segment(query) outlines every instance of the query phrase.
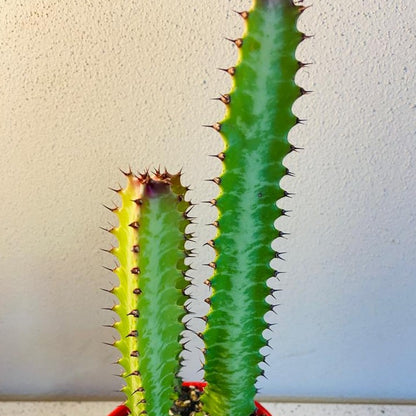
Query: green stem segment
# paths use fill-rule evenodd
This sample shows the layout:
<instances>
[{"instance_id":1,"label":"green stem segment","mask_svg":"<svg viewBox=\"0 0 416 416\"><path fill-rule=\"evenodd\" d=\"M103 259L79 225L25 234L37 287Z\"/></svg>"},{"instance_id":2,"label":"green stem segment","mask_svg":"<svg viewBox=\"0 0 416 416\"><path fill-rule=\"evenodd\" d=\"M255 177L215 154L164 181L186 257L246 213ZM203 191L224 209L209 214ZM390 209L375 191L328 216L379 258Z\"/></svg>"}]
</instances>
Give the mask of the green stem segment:
<instances>
[{"instance_id":1,"label":"green stem segment","mask_svg":"<svg viewBox=\"0 0 416 416\"><path fill-rule=\"evenodd\" d=\"M150 416L168 415L181 382L177 375L179 368L179 355L182 350L179 340L184 327L182 319L185 314L185 302L187 298L184 293L187 283L184 276L188 268L185 264L185 243L187 236L184 232L186 227L190 222L187 215L190 205L183 197L187 189L180 184L180 176L157 172L152 178L146 173L135 177L130 171L126 174L128 181L127 187L117 191L122 199L122 206L113 210L119 218L119 226L110 230L118 238L119 246L110 250L118 259L120 266L114 270L119 279L119 286L111 289L120 302L112 309L119 314L120 321L113 325L120 332L120 339L114 343L122 355L119 363L123 366L126 385L123 389L127 397L126 404L133 416L145 413Z\"/></svg>"},{"instance_id":2,"label":"green stem segment","mask_svg":"<svg viewBox=\"0 0 416 416\"><path fill-rule=\"evenodd\" d=\"M265 359L259 350L268 344L262 333L268 326L263 316L271 308L264 298L271 293L266 281L275 274L269 263L276 255L271 246L272 240L283 235L281 231L275 229L274 221L285 212L276 206L276 201L288 195L279 185L281 178L289 173L283 162L284 157L294 148L288 141L288 132L298 122L291 110L293 103L301 94L301 90L293 80L300 63L295 59L295 49L303 37L296 27L297 18L304 8L296 6L289 0L257 0L250 11L240 14L247 22L245 36L234 41L239 50L239 60L237 65L227 71L233 76L233 87L230 93L220 98L228 106L224 120L212 126L224 137L225 150L217 156L223 161L223 174L216 180L220 185L220 194L215 203L219 211L218 234L213 243L217 252L215 271L210 283L212 287L211 307L204 336L206 348L205 378L208 384L203 397L204 409L210 416L249 416L254 410L255 383L262 371L258 364Z\"/></svg>"}]
</instances>

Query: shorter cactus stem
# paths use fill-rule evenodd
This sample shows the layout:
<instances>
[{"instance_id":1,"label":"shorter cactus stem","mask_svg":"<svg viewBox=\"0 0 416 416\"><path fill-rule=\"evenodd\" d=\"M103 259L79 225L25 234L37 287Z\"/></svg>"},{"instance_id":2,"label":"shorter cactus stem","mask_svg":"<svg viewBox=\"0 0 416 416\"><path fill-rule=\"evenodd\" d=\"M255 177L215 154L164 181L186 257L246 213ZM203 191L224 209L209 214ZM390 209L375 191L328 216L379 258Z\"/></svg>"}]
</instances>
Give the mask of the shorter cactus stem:
<instances>
[{"instance_id":1,"label":"shorter cactus stem","mask_svg":"<svg viewBox=\"0 0 416 416\"><path fill-rule=\"evenodd\" d=\"M185 263L186 254L184 248L186 239L184 232L190 221L187 216L190 205L185 199L186 188L180 184L180 174L173 175L157 171L153 177L146 173L136 176L129 172L125 173L128 181L126 188L118 191L122 201L120 208L113 209L119 220L119 225L111 230L118 240L119 245L111 250L118 260L119 266L113 270L119 278L119 285L111 290L120 302L111 309L119 315L120 321L111 326L119 330L120 338L112 344L120 350L122 356L118 362L124 369L123 376L127 382L123 390L127 396L126 405L133 416L145 413L150 416L167 415L174 399L173 393L179 390L181 382L177 374L179 370L179 357L183 347L179 342L181 334L185 327L182 321L185 314L186 288L188 283L184 277L188 269Z\"/></svg>"}]
</instances>

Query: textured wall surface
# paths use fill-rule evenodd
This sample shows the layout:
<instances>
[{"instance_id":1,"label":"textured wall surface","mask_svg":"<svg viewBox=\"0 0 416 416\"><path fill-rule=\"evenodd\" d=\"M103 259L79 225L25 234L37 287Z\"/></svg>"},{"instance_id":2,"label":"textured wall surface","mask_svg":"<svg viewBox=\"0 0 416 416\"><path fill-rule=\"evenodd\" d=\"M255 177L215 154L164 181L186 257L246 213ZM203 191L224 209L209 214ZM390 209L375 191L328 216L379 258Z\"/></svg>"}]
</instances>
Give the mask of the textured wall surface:
<instances>
[{"instance_id":1,"label":"textured wall surface","mask_svg":"<svg viewBox=\"0 0 416 416\"><path fill-rule=\"evenodd\" d=\"M191 200L196 203L216 196L216 186L203 179L219 175L220 162L206 156L221 151L221 138L201 125L221 119L224 107L209 99L230 88L230 79L215 68L234 65L237 51L224 37L239 37L243 21L231 11L246 9L251 4L249 0L197 2L193 0L171 1L130 0L0 1L0 186L2 199L0 253L0 397L96 397L116 399L122 381L110 375L119 370L110 364L118 355L100 342L111 340L111 330L100 327L113 318L99 308L111 305L114 300L98 288L111 286L114 277L100 266L114 264L111 257L98 250L114 241L98 228L114 218L99 204L118 202L107 188L125 180L118 168L137 170L158 165L185 172L185 182L192 184ZM299 22L299 28L316 35L299 46L298 58L315 64L297 73L299 84L315 93L301 98L294 106L295 113L308 122L291 130L291 141L306 150L287 158L287 164L297 175L286 182L288 190L297 194L284 206L294 212L281 225L292 235L278 248L287 252L279 308L267 370L259 385L264 396L390 399L416 399L416 279L415 205L416 191L416 29L416 11L413 0L386 2L355 0L341 2L316 0ZM214 256L210 248L201 246L213 233L203 225L215 219L216 209L201 205L194 210L199 217L195 281L202 282L211 271L202 265ZM198 354L183 372L187 378L198 378Z\"/></svg>"}]
</instances>

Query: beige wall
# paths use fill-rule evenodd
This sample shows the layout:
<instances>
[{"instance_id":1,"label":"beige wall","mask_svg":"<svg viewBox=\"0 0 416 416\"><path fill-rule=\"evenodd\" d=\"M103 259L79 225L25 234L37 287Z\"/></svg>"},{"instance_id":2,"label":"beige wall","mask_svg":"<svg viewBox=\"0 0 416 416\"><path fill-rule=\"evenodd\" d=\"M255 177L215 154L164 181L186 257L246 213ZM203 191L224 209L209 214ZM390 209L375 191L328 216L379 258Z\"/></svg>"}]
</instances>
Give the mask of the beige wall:
<instances>
[{"instance_id":1,"label":"beige wall","mask_svg":"<svg viewBox=\"0 0 416 416\"><path fill-rule=\"evenodd\" d=\"M111 330L100 327L112 318L99 308L113 304L111 297L98 290L114 279L100 265L112 266L112 259L97 249L110 246L112 239L98 228L114 218L99 205L116 199L107 188L125 180L117 168L137 170L160 165L176 171L183 166L186 181L195 189L189 195L195 203L216 196L216 186L203 180L220 174L220 163L206 156L221 151L220 137L200 126L220 119L224 111L220 104L208 100L229 89L230 80L215 68L234 64L237 51L223 38L240 36L243 22L230 11L248 8L250 1L236 0L211 2L130 0L0 1L0 187L1 191L0 292L0 397L24 396L49 397L114 397L122 382L110 375L119 370L109 365L118 355L100 343L111 339ZM286 206L294 211L284 227L293 234L282 248L288 252L281 309L267 381L261 381L264 395L416 398L415 384L408 383L416 370L414 318L415 314L415 146L415 9L412 1L378 2L354 0L347 2L318 2L304 14L300 26L316 35L299 48L299 58L316 63L297 75L301 85L317 92L296 102L295 112L310 122L290 133L293 141L306 150L287 160L297 176L286 184L296 195ZM213 233L202 225L215 218L215 210L201 205L195 211L199 217L197 250L202 254L195 260L197 282L205 279L210 272L200 265L213 256L209 248L200 247ZM184 373L195 378L196 359Z\"/></svg>"}]
</instances>

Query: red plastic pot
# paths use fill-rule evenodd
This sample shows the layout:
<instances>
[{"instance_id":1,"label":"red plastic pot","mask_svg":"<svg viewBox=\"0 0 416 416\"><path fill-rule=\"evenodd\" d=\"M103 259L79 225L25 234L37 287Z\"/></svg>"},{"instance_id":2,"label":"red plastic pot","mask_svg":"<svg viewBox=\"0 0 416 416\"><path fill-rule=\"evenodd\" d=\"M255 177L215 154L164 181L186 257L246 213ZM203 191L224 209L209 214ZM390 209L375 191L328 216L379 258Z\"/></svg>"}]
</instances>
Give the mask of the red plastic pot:
<instances>
[{"instance_id":1,"label":"red plastic pot","mask_svg":"<svg viewBox=\"0 0 416 416\"><path fill-rule=\"evenodd\" d=\"M108 416L126 416L129 414L129 410L126 406L122 405L120 405L109 414ZM256 412L256 416L272 416L261 404L256 401L255 400L255 405L257 410ZM202 382L184 382L183 384L184 386L188 386L192 385L196 387L201 390L203 390L206 385L206 383Z\"/></svg>"}]
</instances>

